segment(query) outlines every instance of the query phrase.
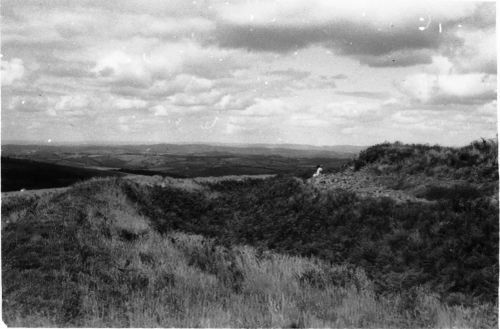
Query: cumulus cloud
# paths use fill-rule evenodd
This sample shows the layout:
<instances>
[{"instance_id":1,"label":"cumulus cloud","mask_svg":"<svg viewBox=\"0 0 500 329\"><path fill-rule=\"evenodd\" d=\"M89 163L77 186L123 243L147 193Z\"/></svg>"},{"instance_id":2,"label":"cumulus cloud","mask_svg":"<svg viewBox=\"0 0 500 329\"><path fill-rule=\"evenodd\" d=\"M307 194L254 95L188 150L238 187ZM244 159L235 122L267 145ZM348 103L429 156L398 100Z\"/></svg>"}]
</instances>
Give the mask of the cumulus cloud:
<instances>
[{"instance_id":1,"label":"cumulus cloud","mask_svg":"<svg viewBox=\"0 0 500 329\"><path fill-rule=\"evenodd\" d=\"M215 90L205 92L189 93L181 93L173 95L168 97L168 100L172 103L170 104L186 107L198 106L203 105L212 105L218 102L222 96L221 93Z\"/></svg>"},{"instance_id":2,"label":"cumulus cloud","mask_svg":"<svg viewBox=\"0 0 500 329\"><path fill-rule=\"evenodd\" d=\"M476 112L478 116L479 119L483 122L496 125L497 121L497 117L498 113L497 108L497 101L495 100L488 103L482 105L477 108Z\"/></svg>"},{"instance_id":3,"label":"cumulus cloud","mask_svg":"<svg viewBox=\"0 0 500 329\"><path fill-rule=\"evenodd\" d=\"M142 39L138 39L125 42L119 42L112 46L95 50L96 65L91 69L103 83L118 85L122 87L127 86L138 88L148 88L158 81L160 85L155 88L161 87L161 80L179 80L175 77L180 74L194 76L189 83L193 86L199 85L203 88L210 84L209 80L229 74L230 71L249 64L237 62L249 57L236 51L231 51L210 47L203 47L199 44L187 40L179 42L162 43L158 40ZM174 84L182 84L182 81L174 81ZM117 50L125 47L127 50Z\"/></svg>"},{"instance_id":4,"label":"cumulus cloud","mask_svg":"<svg viewBox=\"0 0 500 329\"><path fill-rule=\"evenodd\" d=\"M278 70L270 71L269 74L273 75L289 77L293 79L303 79L308 77L312 74L310 72L288 68L289 69L283 70Z\"/></svg>"},{"instance_id":5,"label":"cumulus cloud","mask_svg":"<svg viewBox=\"0 0 500 329\"><path fill-rule=\"evenodd\" d=\"M336 94L344 95L348 96L375 99L386 99L390 96L387 92L383 92L363 91L342 91L338 90L340 91L336 91Z\"/></svg>"},{"instance_id":6,"label":"cumulus cloud","mask_svg":"<svg viewBox=\"0 0 500 329\"><path fill-rule=\"evenodd\" d=\"M401 84L401 90L412 99L420 103L433 104L459 103L460 104L471 104L484 103L496 98L496 76L478 73L460 74L433 74L422 73L408 76L405 81Z\"/></svg>"},{"instance_id":7,"label":"cumulus cloud","mask_svg":"<svg viewBox=\"0 0 500 329\"><path fill-rule=\"evenodd\" d=\"M241 111L240 115L256 117L266 117L279 115L288 113L289 106L282 100L278 99L256 99L255 104L253 104L248 107L243 111Z\"/></svg>"},{"instance_id":8,"label":"cumulus cloud","mask_svg":"<svg viewBox=\"0 0 500 329\"><path fill-rule=\"evenodd\" d=\"M30 96L15 96L10 98L7 104L7 109L12 111L27 112L37 112L46 111L48 108L49 102L46 98L42 97ZM3 110L4 109L2 105Z\"/></svg>"},{"instance_id":9,"label":"cumulus cloud","mask_svg":"<svg viewBox=\"0 0 500 329\"><path fill-rule=\"evenodd\" d=\"M450 27L455 22L468 17L476 12L476 5L472 3L456 3L452 6L442 2L408 2L404 1L388 2L381 5L375 2L357 1L343 3L318 0L314 1L272 1L240 2L230 5L220 5L217 11L218 17L217 40L221 46L245 48L259 51L288 52L316 44L331 48L340 54L352 56L369 65L376 66L406 66L430 62L431 50L437 50L442 44L461 41ZM447 26L445 30L439 30L439 26Z\"/></svg>"},{"instance_id":10,"label":"cumulus cloud","mask_svg":"<svg viewBox=\"0 0 500 329\"><path fill-rule=\"evenodd\" d=\"M310 113L294 113L289 117L288 122L293 126L312 128L327 127L331 124L324 118Z\"/></svg>"},{"instance_id":11,"label":"cumulus cloud","mask_svg":"<svg viewBox=\"0 0 500 329\"><path fill-rule=\"evenodd\" d=\"M2 4L2 93L2 118L8 131L21 139L41 132L55 134L71 123L95 132L81 134L126 139L156 138L155 141L193 139L273 142L330 143L332 135L350 141L349 134L368 143L387 134L414 133L426 138L425 125L432 131L454 124L470 123L469 137L475 131L492 130L496 119L496 40L494 3L386 2L354 1L343 3L326 0L188 1L88 0L84 2L56 0L50 2L5 0ZM37 125L37 129L26 131L24 121ZM446 118L445 112L454 120L438 123ZM413 130L406 129L413 124L420 125ZM201 133L193 135L193 128Z\"/></svg>"},{"instance_id":12,"label":"cumulus cloud","mask_svg":"<svg viewBox=\"0 0 500 329\"><path fill-rule=\"evenodd\" d=\"M464 41L463 47L457 47L452 55L455 67L461 72L482 72L492 74L496 74L497 71L496 36L494 27L486 30L463 30L458 32L458 34Z\"/></svg>"},{"instance_id":13,"label":"cumulus cloud","mask_svg":"<svg viewBox=\"0 0 500 329\"><path fill-rule=\"evenodd\" d=\"M13 58L12 60L8 61L1 60L1 82L3 86L7 86L13 84L16 80L20 80L24 77L25 70L22 59L17 58Z\"/></svg>"},{"instance_id":14,"label":"cumulus cloud","mask_svg":"<svg viewBox=\"0 0 500 329\"><path fill-rule=\"evenodd\" d=\"M215 104L214 109L221 111L239 111L249 107L250 106L256 102L252 97L246 96L247 97L240 96L238 97L230 94L226 94Z\"/></svg>"}]
</instances>

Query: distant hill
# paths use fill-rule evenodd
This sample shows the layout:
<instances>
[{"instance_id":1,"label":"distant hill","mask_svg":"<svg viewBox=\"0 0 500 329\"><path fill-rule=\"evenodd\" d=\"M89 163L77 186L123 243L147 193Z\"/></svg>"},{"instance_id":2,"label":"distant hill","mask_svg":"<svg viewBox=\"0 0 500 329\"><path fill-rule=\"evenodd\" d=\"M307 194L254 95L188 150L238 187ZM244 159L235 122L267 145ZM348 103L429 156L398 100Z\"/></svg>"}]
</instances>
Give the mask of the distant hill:
<instances>
[{"instance_id":1,"label":"distant hill","mask_svg":"<svg viewBox=\"0 0 500 329\"><path fill-rule=\"evenodd\" d=\"M94 177L123 176L124 174L117 172L58 165L54 164L22 159L14 159L1 156L1 192L14 191L22 189L36 189L62 187Z\"/></svg>"},{"instance_id":2,"label":"distant hill","mask_svg":"<svg viewBox=\"0 0 500 329\"><path fill-rule=\"evenodd\" d=\"M66 153L112 154L122 154L126 153L141 154L187 155L259 155L270 156L268 155L291 157L314 157L337 158L351 158L355 156L366 147L345 145L333 146L318 146L287 144L251 144L247 145L229 144L156 144L150 145L146 144L136 145L77 145L73 146L67 145L32 145L9 144L1 146L3 155L21 154L43 154L59 152Z\"/></svg>"},{"instance_id":3,"label":"distant hill","mask_svg":"<svg viewBox=\"0 0 500 329\"><path fill-rule=\"evenodd\" d=\"M335 171L348 161L356 156L356 153L345 152L346 147L340 147L343 151L335 151L329 148L286 145L282 147L273 145L241 146L190 144L183 145L171 144L160 144L156 145L85 146L27 145L2 145L2 155L14 158L33 160L61 165L91 169L112 170L145 175L159 175L177 177L192 177L238 175L273 174L290 174L311 176L318 164L323 165L326 170Z\"/></svg>"}]
</instances>

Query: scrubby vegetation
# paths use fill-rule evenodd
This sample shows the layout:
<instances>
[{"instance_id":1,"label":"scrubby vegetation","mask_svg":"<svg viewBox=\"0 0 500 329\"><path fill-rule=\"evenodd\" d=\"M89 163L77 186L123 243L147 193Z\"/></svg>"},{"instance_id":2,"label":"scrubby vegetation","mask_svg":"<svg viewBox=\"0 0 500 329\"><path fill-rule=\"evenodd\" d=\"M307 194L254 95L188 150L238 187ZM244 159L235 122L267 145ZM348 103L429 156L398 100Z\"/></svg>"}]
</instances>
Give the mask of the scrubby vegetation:
<instances>
[{"instance_id":1,"label":"scrubby vegetation","mask_svg":"<svg viewBox=\"0 0 500 329\"><path fill-rule=\"evenodd\" d=\"M462 179L476 182L498 180L498 141L493 139L482 139L460 148L445 147L437 145L432 146L419 144L385 143L370 147L360 153L358 158L352 162L357 170L367 166L378 173L400 173L412 175L422 173L428 176L445 178Z\"/></svg>"},{"instance_id":2,"label":"scrubby vegetation","mask_svg":"<svg viewBox=\"0 0 500 329\"><path fill-rule=\"evenodd\" d=\"M206 216L225 213L216 209L223 198L227 204L236 201L236 193L243 190L256 192L242 195L242 205L258 197L258 192L266 192L262 197L274 198L275 216L279 210L290 212L295 210L283 204L297 188L305 188L293 179L279 178L273 181L223 182L213 187L214 192L228 191L226 196L206 198L201 194L174 189L148 188L117 179L96 180L80 184L65 192L27 202L28 212L18 221L2 226L3 319L10 326L75 326L96 327L111 326L156 327L361 327L492 327L496 325L496 308L493 303L476 301L470 305L443 302L433 290L423 285L382 293L376 288L378 283L366 275L362 267L339 261L336 265L328 261L329 253L325 254L306 237L326 223L313 219L322 217L313 206L323 198L334 197L306 192L289 201L291 205L310 207L309 230L302 239L299 231L308 226L289 219L287 230L273 240L268 238L278 233L266 232L260 226L265 225L268 231L284 228L281 223L274 223L256 214L261 221L241 243L231 243L241 229L245 229L243 215L233 210L234 218L239 224L232 230L223 219L209 217L187 220L202 208ZM136 211L137 202L144 206L138 195L149 195L152 214L167 211L162 205L170 204L170 213L164 218L143 216ZM182 230L194 233L201 225L212 228L208 234L218 238L214 239L178 232ZM350 244L349 237L357 233L349 232L346 240L330 246L323 241L322 246L335 254L340 243ZM355 197L341 193L332 200L339 206ZM361 224L357 222L344 226L341 230L353 230ZM290 254L311 254L319 257L299 257ZM347 209L341 209L341 216L347 217ZM265 245L277 251L285 251L285 254L270 251ZM248 228L257 222L247 222Z\"/></svg>"},{"instance_id":3,"label":"scrubby vegetation","mask_svg":"<svg viewBox=\"0 0 500 329\"><path fill-rule=\"evenodd\" d=\"M2 202L2 273L3 319L10 326L225 327L391 327L395 328L438 327L490 328L498 326L498 200L491 197L498 189L485 189L498 182L498 175L485 170L496 166L496 153L485 143L475 162L468 163L475 178L451 185L429 186L420 192L427 202L397 202L390 198L362 197L341 189L320 189L313 182L290 176L280 176L264 179L200 181L187 189L185 184L157 185L119 178L95 179L51 195L10 197ZM413 158L424 158L434 147L383 144L366 150L357 161L359 170L383 172L389 167L410 176ZM455 177L453 163L445 159L434 167L441 177ZM467 150L477 153L482 144L471 144ZM428 175L425 170L412 175ZM450 157L461 152L452 149Z\"/></svg>"},{"instance_id":4,"label":"scrubby vegetation","mask_svg":"<svg viewBox=\"0 0 500 329\"><path fill-rule=\"evenodd\" d=\"M423 285L440 294L444 300L472 305L475 301L495 301L497 293L498 256L498 207L485 198L454 198L431 204L415 203L397 204L389 198L373 199L359 199L355 194L343 191L318 191L296 179L282 177L263 181L223 182L213 185L212 189L220 194L217 198L206 198L203 194L157 187L150 190L134 193L138 189L129 189L129 196L140 204L145 215L149 217L159 231L181 230L218 238L219 242L228 245L243 243L288 254L318 257L334 263L346 262L363 267L375 281L377 291L386 293L397 292Z\"/></svg>"}]
</instances>

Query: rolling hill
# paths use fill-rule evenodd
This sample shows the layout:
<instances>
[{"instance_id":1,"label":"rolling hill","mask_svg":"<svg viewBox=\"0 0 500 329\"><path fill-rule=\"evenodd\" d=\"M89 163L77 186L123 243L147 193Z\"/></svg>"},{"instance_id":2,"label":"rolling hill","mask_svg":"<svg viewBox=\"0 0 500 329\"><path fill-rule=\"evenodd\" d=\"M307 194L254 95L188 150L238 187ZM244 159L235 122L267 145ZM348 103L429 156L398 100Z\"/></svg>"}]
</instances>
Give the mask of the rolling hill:
<instances>
[{"instance_id":1,"label":"rolling hill","mask_svg":"<svg viewBox=\"0 0 500 329\"><path fill-rule=\"evenodd\" d=\"M124 174L117 172L60 165L23 159L16 159L1 156L1 188L2 192L11 191L18 191L21 189L37 189L62 187L94 177L124 176Z\"/></svg>"},{"instance_id":2,"label":"rolling hill","mask_svg":"<svg viewBox=\"0 0 500 329\"><path fill-rule=\"evenodd\" d=\"M293 145L265 145L241 146L219 145L189 144L161 144L157 145L82 146L48 145L2 145L2 154L6 157L44 162L60 165L90 169L111 170L134 174L157 175L187 178L209 176L277 174L284 173L299 175L309 175L319 163L332 172L337 170L354 156L359 148L353 147L353 152L348 152L349 146L339 146L338 153L335 147L320 147Z\"/></svg>"},{"instance_id":3,"label":"rolling hill","mask_svg":"<svg viewBox=\"0 0 500 329\"><path fill-rule=\"evenodd\" d=\"M96 178L50 194L10 196L2 201L2 259L3 319L9 326L164 327L372 327L396 328L435 327L495 328L498 324L498 197L498 188L485 187L498 182L498 173L495 148L473 145L465 149L443 149L446 156L460 158L461 151L476 155L474 159L459 165L445 158L435 164L439 172L414 169L409 157L424 158L433 150L418 145L384 144L368 149L339 172L325 175L319 179L303 179L288 175L255 178L247 177L180 179L157 176L132 176L113 178ZM364 184L376 184L381 189L397 191L415 198L399 199L393 196L360 191ZM432 181L443 189L415 195L417 179L437 177ZM467 167L478 174L471 178L455 172ZM359 188L346 188L357 179L368 179L358 182ZM394 176L404 181L400 186L392 185ZM457 183L467 184L468 190L459 189Z\"/></svg>"}]
</instances>

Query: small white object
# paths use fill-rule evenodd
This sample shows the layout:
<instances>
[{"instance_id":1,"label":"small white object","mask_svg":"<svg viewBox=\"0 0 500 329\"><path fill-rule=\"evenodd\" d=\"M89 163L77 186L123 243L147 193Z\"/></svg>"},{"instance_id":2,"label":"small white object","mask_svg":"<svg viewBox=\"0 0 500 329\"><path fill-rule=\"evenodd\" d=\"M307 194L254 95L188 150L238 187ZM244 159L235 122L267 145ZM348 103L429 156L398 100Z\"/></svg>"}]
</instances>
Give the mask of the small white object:
<instances>
[{"instance_id":1,"label":"small white object","mask_svg":"<svg viewBox=\"0 0 500 329\"><path fill-rule=\"evenodd\" d=\"M318 167L317 170L313 175L313 177L317 177L320 176L323 169L320 167Z\"/></svg>"}]
</instances>

